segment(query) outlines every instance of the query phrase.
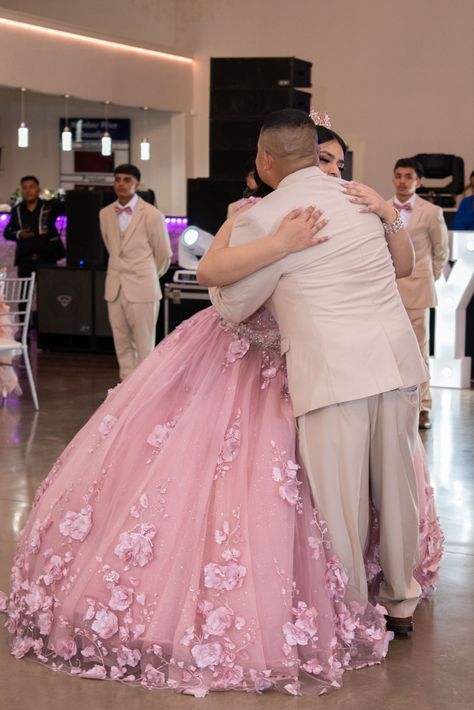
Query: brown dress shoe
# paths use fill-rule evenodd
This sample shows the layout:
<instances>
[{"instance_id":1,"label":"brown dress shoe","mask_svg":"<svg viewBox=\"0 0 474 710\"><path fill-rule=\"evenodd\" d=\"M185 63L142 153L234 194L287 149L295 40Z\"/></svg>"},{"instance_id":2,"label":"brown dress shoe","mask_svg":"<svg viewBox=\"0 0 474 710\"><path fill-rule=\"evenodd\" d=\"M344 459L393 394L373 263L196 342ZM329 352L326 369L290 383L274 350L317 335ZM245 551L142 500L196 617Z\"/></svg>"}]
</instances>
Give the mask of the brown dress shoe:
<instances>
[{"instance_id":1,"label":"brown dress shoe","mask_svg":"<svg viewBox=\"0 0 474 710\"><path fill-rule=\"evenodd\" d=\"M388 616L390 615L386 615L386 627L388 631L394 632L396 638L409 638L409 635L413 632L414 628L413 618L412 616L403 618Z\"/></svg>"},{"instance_id":2,"label":"brown dress shoe","mask_svg":"<svg viewBox=\"0 0 474 710\"><path fill-rule=\"evenodd\" d=\"M430 429L432 425L431 423L430 412L426 411L421 411L419 417L419 429Z\"/></svg>"}]
</instances>

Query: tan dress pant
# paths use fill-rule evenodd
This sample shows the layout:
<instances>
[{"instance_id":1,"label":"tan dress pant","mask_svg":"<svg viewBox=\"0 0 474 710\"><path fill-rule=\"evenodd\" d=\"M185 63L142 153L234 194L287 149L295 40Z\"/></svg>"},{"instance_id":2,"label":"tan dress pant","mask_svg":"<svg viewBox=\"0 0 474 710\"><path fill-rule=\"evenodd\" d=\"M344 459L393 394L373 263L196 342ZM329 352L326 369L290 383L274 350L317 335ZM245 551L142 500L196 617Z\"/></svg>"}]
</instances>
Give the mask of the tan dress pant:
<instances>
[{"instance_id":1,"label":"tan dress pant","mask_svg":"<svg viewBox=\"0 0 474 710\"><path fill-rule=\"evenodd\" d=\"M124 292L121 288L118 295L114 301L107 302L109 319L112 330L116 354L119 364L121 381L126 378L137 366L141 362L151 353L155 346L155 334L160 302L146 302L142 303L130 302L125 298Z\"/></svg>"},{"instance_id":2,"label":"tan dress pant","mask_svg":"<svg viewBox=\"0 0 474 710\"><path fill-rule=\"evenodd\" d=\"M406 309L418 342L422 356L429 369L429 333L430 311L429 307L424 309ZM429 381L420 384L421 396L421 411L426 411L430 412L432 407L432 398L429 385Z\"/></svg>"},{"instance_id":3,"label":"tan dress pant","mask_svg":"<svg viewBox=\"0 0 474 710\"><path fill-rule=\"evenodd\" d=\"M421 594L420 586L413 576L418 554L418 513L416 480L414 466L414 451L418 433L419 393L417 387L414 391L398 390L311 411L297 420L301 458L306 468L317 509L328 525L335 551L349 574L349 598L352 590L366 600L368 594L364 560L369 524L369 492L379 515L380 521L380 561L385 580L380 589L379 600L393 617L406 617L412 615Z\"/></svg>"}]
</instances>

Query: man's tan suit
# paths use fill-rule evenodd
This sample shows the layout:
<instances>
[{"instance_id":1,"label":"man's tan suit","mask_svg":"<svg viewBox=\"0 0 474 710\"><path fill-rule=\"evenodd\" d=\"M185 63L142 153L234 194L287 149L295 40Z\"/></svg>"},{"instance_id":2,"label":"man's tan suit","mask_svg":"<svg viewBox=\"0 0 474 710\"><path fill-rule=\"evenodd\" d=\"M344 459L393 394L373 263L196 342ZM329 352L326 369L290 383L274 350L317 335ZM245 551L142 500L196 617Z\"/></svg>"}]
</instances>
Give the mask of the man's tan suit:
<instances>
[{"instance_id":1,"label":"man's tan suit","mask_svg":"<svg viewBox=\"0 0 474 710\"><path fill-rule=\"evenodd\" d=\"M339 182L313 166L287 176L273 193L235 220L230 246L247 243L271 233L291 209L312 204L322 209L330 222L325 230L332 239L307 251L292 254L233 285L210 290L213 304L225 319L239 323L264 304L272 311L281 331L282 353L286 353L289 387L299 431L300 452L309 477L317 507L329 525L335 548L349 574L349 584L363 597L368 597L363 555L368 529L369 487L381 520L381 561L386 581L379 597L393 616L408 616L414 611L421 589L413 577L418 541L418 510L413 456L418 426L418 385L427 379L426 368L396 286L394 270L379 217L360 213L342 192Z\"/></svg>"},{"instance_id":2,"label":"man's tan suit","mask_svg":"<svg viewBox=\"0 0 474 710\"><path fill-rule=\"evenodd\" d=\"M415 266L411 275L397 281L400 294L416 335L425 363L429 367L429 309L436 306L437 300L435 282L440 276L448 257L448 232L441 208L417 196L408 223L408 229L415 248ZM428 381L421 386L421 411L431 411L432 400Z\"/></svg>"},{"instance_id":3,"label":"man's tan suit","mask_svg":"<svg viewBox=\"0 0 474 710\"><path fill-rule=\"evenodd\" d=\"M120 376L122 380L153 350L155 343L155 330L162 294L158 278L169 268L171 253L170 242L164 218L161 212L140 198L125 233L120 234L118 221L114 203L101 210L100 217L101 231L109 256L105 287L105 296L108 306L109 319L112 327L115 348L120 368Z\"/></svg>"}]
</instances>

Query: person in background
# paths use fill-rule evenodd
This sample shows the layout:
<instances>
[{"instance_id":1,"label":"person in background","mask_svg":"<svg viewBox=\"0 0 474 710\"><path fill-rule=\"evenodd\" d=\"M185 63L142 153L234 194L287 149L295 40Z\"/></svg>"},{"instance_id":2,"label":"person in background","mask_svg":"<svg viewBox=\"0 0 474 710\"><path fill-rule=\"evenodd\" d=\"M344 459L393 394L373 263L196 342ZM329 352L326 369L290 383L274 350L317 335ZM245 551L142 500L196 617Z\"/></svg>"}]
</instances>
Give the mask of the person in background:
<instances>
[{"instance_id":1,"label":"person in background","mask_svg":"<svg viewBox=\"0 0 474 710\"><path fill-rule=\"evenodd\" d=\"M467 188L471 190L471 194L466 196L461 202L455 215L451 227L452 230L474 230L474 171L472 171L470 175L470 182Z\"/></svg>"},{"instance_id":2,"label":"person in background","mask_svg":"<svg viewBox=\"0 0 474 710\"><path fill-rule=\"evenodd\" d=\"M155 343L155 330L162 296L159 279L168 269L172 252L164 216L158 209L147 203L136 194L141 176L137 167L130 164L123 164L116 167L114 174L114 190L118 200L100 211L100 224L102 236L109 255L105 287L105 298L107 302L109 319L113 333L115 349L120 369L120 379L125 379L153 350Z\"/></svg>"},{"instance_id":3,"label":"person in background","mask_svg":"<svg viewBox=\"0 0 474 710\"><path fill-rule=\"evenodd\" d=\"M435 282L440 276L448 258L448 232L441 208L419 197L416 193L423 176L423 166L413 158L404 158L397 161L394 168L393 183L395 194L391 201L398 210L405 227L410 233L415 250L415 266L411 275L397 280L398 289L416 335L425 363L429 367L429 309L437 305ZM419 429L431 429L431 416L432 400L428 381L421 385L421 403L419 419Z\"/></svg>"},{"instance_id":4,"label":"person in background","mask_svg":"<svg viewBox=\"0 0 474 710\"><path fill-rule=\"evenodd\" d=\"M22 201L13 208L10 221L4 232L5 239L16 242L15 261L19 278L30 277L32 273L36 271L38 266L46 264L54 264L65 256L65 250L55 225L57 211L53 202L42 200L40 196L41 189L38 178L32 175L28 175L20 178Z\"/></svg>"}]
</instances>

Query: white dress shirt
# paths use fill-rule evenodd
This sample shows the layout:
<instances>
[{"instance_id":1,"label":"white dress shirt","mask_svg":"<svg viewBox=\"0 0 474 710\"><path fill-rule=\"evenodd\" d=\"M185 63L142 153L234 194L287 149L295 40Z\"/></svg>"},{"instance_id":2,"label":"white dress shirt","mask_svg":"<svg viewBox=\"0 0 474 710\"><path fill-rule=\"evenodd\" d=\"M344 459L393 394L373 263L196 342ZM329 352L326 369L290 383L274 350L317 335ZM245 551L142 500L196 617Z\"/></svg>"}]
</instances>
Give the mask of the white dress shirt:
<instances>
[{"instance_id":1,"label":"white dress shirt","mask_svg":"<svg viewBox=\"0 0 474 710\"><path fill-rule=\"evenodd\" d=\"M414 194L410 198L403 203L400 202L396 196L393 197L394 204L408 204L411 205L411 210L403 209L400 210L400 216L402 220L405 229L408 229L412 214L415 204L417 196L418 195Z\"/></svg>"},{"instance_id":2,"label":"white dress shirt","mask_svg":"<svg viewBox=\"0 0 474 710\"><path fill-rule=\"evenodd\" d=\"M117 216L120 234L123 236L131 221L133 217L134 212L138 203L139 198L136 193L126 205L121 205L118 201L115 203L118 208L122 209L128 206L132 211L132 213L123 212Z\"/></svg>"}]
</instances>

